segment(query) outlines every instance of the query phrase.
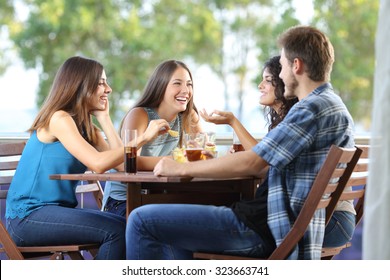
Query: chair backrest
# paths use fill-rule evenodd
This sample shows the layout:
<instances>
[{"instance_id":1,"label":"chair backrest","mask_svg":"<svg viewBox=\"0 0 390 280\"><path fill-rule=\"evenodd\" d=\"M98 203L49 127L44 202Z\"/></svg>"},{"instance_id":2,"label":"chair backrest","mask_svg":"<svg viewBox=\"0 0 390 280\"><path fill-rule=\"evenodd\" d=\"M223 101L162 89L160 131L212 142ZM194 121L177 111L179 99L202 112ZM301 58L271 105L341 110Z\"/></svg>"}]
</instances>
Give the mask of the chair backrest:
<instances>
[{"instance_id":1,"label":"chair backrest","mask_svg":"<svg viewBox=\"0 0 390 280\"><path fill-rule=\"evenodd\" d=\"M304 235L311 220L316 210L324 208L326 209L331 203L338 200L337 193L344 189L346 183L351 175L360 156L361 150L354 148L342 148L332 145L322 166L314 181L311 189L300 212L291 229L282 242L274 251L268 259L283 259L287 258L293 249Z\"/></svg>"},{"instance_id":2,"label":"chair backrest","mask_svg":"<svg viewBox=\"0 0 390 280\"><path fill-rule=\"evenodd\" d=\"M1 220L4 216L3 211L5 211L5 201L7 194L9 185L11 182L15 171L19 161L20 157L25 146L26 142L14 142L12 143L1 143L0 146L0 207ZM10 259L22 259L24 258L11 238L7 231L5 226L0 219L0 243L2 244L5 251Z\"/></svg>"},{"instance_id":3,"label":"chair backrest","mask_svg":"<svg viewBox=\"0 0 390 280\"><path fill-rule=\"evenodd\" d=\"M328 224L336 207L338 202L346 200L353 200L356 213L356 225L360 223L363 215L364 197L368 176L368 163L369 145L356 145L357 149L361 151L354 156L358 156L356 165L351 175L345 185L344 189L339 189L337 193L335 194L335 198L332 202L327 209L326 224Z\"/></svg>"},{"instance_id":4,"label":"chair backrest","mask_svg":"<svg viewBox=\"0 0 390 280\"><path fill-rule=\"evenodd\" d=\"M353 200L356 213L356 226L359 224L363 217L364 199L364 194L366 190L367 181L368 175L368 168L369 160L368 156L369 152L369 145L357 145L357 153L355 156L359 155L359 157L352 174L346 183L344 187L339 189L336 196L334 201L328 206L326 216L326 224L328 224L338 203L344 200ZM348 242L345 244L340 246L334 247L323 247L321 254L321 259L326 260L331 260L335 256L341 253L341 251L352 246L352 242Z\"/></svg>"},{"instance_id":5,"label":"chair backrest","mask_svg":"<svg viewBox=\"0 0 390 280\"><path fill-rule=\"evenodd\" d=\"M102 209L102 205L103 197L104 192L100 182L98 181L88 181L86 184L83 182L76 187L76 194L80 195L79 199L78 197L79 203L81 208L84 208L84 204L85 196L87 193L91 193L96 201L97 207L99 210Z\"/></svg>"},{"instance_id":6,"label":"chair backrest","mask_svg":"<svg viewBox=\"0 0 390 280\"><path fill-rule=\"evenodd\" d=\"M11 182L18 163L23 150L27 142L23 141L24 142L0 143L0 190L2 197L6 197L7 190ZM97 209L101 209L102 205L103 193L103 189L99 181L91 181L86 184L81 184L76 187L76 194L80 194L79 204L80 202L82 209L84 205L84 195L88 193L92 193L97 205ZM0 208L0 214L2 214L2 208Z\"/></svg>"},{"instance_id":7,"label":"chair backrest","mask_svg":"<svg viewBox=\"0 0 390 280\"><path fill-rule=\"evenodd\" d=\"M13 142L11 143L1 143L0 146L0 187L7 186L11 183L13 176L19 161L20 157L25 146L26 142Z\"/></svg>"},{"instance_id":8,"label":"chair backrest","mask_svg":"<svg viewBox=\"0 0 390 280\"><path fill-rule=\"evenodd\" d=\"M357 145L357 148L362 152L352 174L349 179L345 185L345 189L340 191L339 199L335 202L346 200L353 200L356 213L356 227L361 221L363 216L364 202L364 197L367 183L368 175L369 153L369 145ZM333 259L336 255L340 254L342 250L352 246L352 241L341 246L335 247L322 247L322 259L327 260ZM337 204L333 201L332 205L327 208L327 212L326 225L330 220Z\"/></svg>"},{"instance_id":9,"label":"chair backrest","mask_svg":"<svg viewBox=\"0 0 390 280\"><path fill-rule=\"evenodd\" d=\"M84 259L80 252L84 250L90 251L93 257L99 248L99 244L83 244L52 246L19 247L15 244L8 232L3 222L4 219L5 203L9 187L18 164L26 142L13 142L11 143L0 143L0 225L0 246L0 252L5 252L9 258L14 260L18 259L46 257L53 259L64 259L63 254L68 254L73 259ZM94 183L77 187L78 193L93 192L100 210L102 195L103 197L102 189L98 181Z\"/></svg>"},{"instance_id":10,"label":"chair backrest","mask_svg":"<svg viewBox=\"0 0 390 280\"><path fill-rule=\"evenodd\" d=\"M364 201L364 197L367 184L368 176L369 154L369 145L357 145L358 148L362 150L362 153L359 160L349 181L347 182L347 186L352 187L352 191L345 191L342 195L340 199L344 200L355 199L356 223L357 226L360 223L363 217Z\"/></svg>"},{"instance_id":11,"label":"chair backrest","mask_svg":"<svg viewBox=\"0 0 390 280\"><path fill-rule=\"evenodd\" d=\"M316 210L326 208L337 201L340 195L333 195L343 190L353 171L361 154L361 150L356 148L342 148L332 145L322 166L314 181L311 189L300 212L291 229L281 243L273 252L268 259L286 259L304 235L310 222L314 215ZM199 259L218 259L229 260L239 259L243 260L256 259L247 257L198 252L194 252L193 257Z\"/></svg>"}]
</instances>

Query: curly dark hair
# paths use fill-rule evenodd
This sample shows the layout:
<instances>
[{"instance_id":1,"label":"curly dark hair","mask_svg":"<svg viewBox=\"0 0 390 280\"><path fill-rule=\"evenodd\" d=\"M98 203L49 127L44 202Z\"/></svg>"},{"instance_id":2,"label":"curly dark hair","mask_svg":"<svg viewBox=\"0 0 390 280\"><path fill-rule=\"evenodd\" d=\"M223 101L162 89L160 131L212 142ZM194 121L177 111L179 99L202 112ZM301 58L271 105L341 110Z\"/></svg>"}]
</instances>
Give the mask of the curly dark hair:
<instances>
[{"instance_id":1,"label":"curly dark hair","mask_svg":"<svg viewBox=\"0 0 390 280\"><path fill-rule=\"evenodd\" d=\"M275 92L276 100L280 100L282 104L280 108L279 112L278 112L270 106L265 106L265 116L267 121L268 127L268 131L276 127L284 118L293 105L298 102L298 98L288 99L284 98L284 90L285 86L283 80L279 76L280 70L281 72L280 56L275 56L266 61L263 68L263 73L267 69L272 76L272 84L275 88Z\"/></svg>"}]
</instances>

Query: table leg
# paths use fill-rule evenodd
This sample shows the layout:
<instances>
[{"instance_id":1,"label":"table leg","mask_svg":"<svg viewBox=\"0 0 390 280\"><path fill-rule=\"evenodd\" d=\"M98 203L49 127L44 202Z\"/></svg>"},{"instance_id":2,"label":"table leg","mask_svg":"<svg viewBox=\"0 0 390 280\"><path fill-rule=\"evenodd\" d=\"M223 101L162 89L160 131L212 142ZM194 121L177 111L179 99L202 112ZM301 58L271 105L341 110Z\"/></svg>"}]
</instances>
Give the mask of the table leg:
<instances>
[{"instance_id":1,"label":"table leg","mask_svg":"<svg viewBox=\"0 0 390 280\"><path fill-rule=\"evenodd\" d=\"M127 185L127 194L126 213L126 217L128 217L132 210L142 205L141 194L141 184L139 183L129 182Z\"/></svg>"},{"instance_id":2,"label":"table leg","mask_svg":"<svg viewBox=\"0 0 390 280\"><path fill-rule=\"evenodd\" d=\"M241 199L244 200L252 200L254 199L257 188L260 183L260 179L252 179L248 180L243 180L239 181L236 186L241 194Z\"/></svg>"}]
</instances>

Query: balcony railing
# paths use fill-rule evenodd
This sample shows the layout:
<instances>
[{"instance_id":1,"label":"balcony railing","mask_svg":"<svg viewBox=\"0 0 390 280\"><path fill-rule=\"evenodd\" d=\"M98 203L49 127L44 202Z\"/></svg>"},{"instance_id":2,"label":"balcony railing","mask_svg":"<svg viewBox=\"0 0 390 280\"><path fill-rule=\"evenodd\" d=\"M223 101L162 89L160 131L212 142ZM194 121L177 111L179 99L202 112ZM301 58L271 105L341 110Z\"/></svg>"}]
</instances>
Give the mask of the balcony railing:
<instances>
[{"instance_id":1,"label":"balcony railing","mask_svg":"<svg viewBox=\"0 0 390 280\"><path fill-rule=\"evenodd\" d=\"M30 134L26 133L1 133L0 131L0 142L8 142L23 141L28 140ZM217 146L230 147L232 144L232 134L230 133L222 133L218 134L217 132L216 141ZM370 137L368 136L356 136L355 139L355 143L358 144L365 145L369 144L369 141ZM263 135L255 135L255 138L259 141L261 140Z\"/></svg>"}]
</instances>

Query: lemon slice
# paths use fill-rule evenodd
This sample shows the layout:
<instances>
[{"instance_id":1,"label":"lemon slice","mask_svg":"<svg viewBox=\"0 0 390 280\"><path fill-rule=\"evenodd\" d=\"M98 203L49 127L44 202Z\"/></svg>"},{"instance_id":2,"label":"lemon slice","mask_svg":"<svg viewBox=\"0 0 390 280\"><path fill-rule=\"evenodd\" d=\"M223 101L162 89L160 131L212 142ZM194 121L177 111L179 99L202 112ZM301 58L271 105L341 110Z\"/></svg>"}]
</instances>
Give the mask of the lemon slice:
<instances>
[{"instance_id":1,"label":"lemon slice","mask_svg":"<svg viewBox=\"0 0 390 280\"><path fill-rule=\"evenodd\" d=\"M170 135L170 136L174 137L178 137L179 136L179 132L177 131L172 130L168 130L168 132Z\"/></svg>"},{"instance_id":2,"label":"lemon slice","mask_svg":"<svg viewBox=\"0 0 390 280\"><path fill-rule=\"evenodd\" d=\"M175 161L182 163L187 162L187 159L184 154L184 149L179 148L175 148L173 151L173 157Z\"/></svg>"}]
</instances>

